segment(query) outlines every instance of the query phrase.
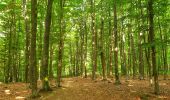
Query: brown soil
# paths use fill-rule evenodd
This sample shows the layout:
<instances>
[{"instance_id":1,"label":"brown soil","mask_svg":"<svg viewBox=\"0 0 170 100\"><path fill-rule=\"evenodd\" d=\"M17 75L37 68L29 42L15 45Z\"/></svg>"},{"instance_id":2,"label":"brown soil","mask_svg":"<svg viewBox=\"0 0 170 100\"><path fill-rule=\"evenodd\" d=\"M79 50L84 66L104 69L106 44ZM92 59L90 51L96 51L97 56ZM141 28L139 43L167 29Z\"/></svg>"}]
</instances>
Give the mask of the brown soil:
<instances>
[{"instance_id":1,"label":"brown soil","mask_svg":"<svg viewBox=\"0 0 170 100\"><path fill-rule=\"evenodd\" d=\"M89 78L85 79L86 78L75 77L77 78L69 78L63 79L63 83L62 81L63 86L60 88L56 89L55 88L53 92L48 94L49 95L44 95L40 98L43 100L170 100L170 80L161 80L160 83L160 95L156 96L153 92L153 87L150 86L148 81L146 80L131 80L125 81L125 79L121 79L121 85L115 85L113 80L101 81L103 80L99 79L95 81L93 81Z\"/></svg>"},{"instance_id":2,"label":"brown soil","mask_svg":"<svg viewBox=\"0 0 170 100\"><path fill-rule=\"evenodd\" d=\"M113 80L102 81L101 79L97 79L96 81L92 81L91 78L87 78L76 77L72 78L64 78L62 81L62 87L58 88L54 88L55 84L55 81L51 82L52 88L53 86L53 91L49 92L42 92L40 93L41 97L37 100L170 100L170 80L160 80L160 95L154 95L153 91L153 87L150 86L148 80L130 80L126 81L125 79L121 79L121 85L115 85ZM30 93L30 89L28 88L28 84L23 83L7 84L2 84L1 82L0 87L0 100L23 100L27 97L28 97Z\"/></svg>"},{"instance_id":3,"label":"brown soil","mask_svg":"<svg viewBox=\"0 0 170 100\"><path fill-rule=\"evenodd\" d=\"M0 83L0 100L24 100L31 92L28 87L28 84L22 83L14 83L6 84Z\"/></svg>"}]
</instances>

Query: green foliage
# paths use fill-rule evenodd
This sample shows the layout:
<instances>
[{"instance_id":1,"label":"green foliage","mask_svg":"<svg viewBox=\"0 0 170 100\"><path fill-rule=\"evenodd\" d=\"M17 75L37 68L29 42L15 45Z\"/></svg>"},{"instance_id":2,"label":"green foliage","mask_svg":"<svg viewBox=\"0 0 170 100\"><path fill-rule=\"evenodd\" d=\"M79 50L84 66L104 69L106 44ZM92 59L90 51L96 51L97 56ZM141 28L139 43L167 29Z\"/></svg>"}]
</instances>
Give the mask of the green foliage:
<instances>
[{"instance_id":1,"label":"green foliage","mask_svg":"<svg viewBox=\"0 0 170 100\"><path fill-rule=\"evenodd\" d=\"M119 45L118 50L120 50L121 38L124 38L124 46L125 54L128 59L128 51L129 45L128 40L130 40L128 36L129 34L133 34L134 44L134 48L137 57L139 56L138 52L139 40L139 33L143 33L142 42L142 47L143 51L147 48L149 48L155 44L157 50L161 50L161 48L166 48L168 57L167 58L170 62L170 53L169 49L170 43L170 15L169 0L154 0L154 25L155 39L152 43L149 41L148 30L149 32L148 13L148 0L121 0L117 2L118 32L119 36L118 41ZM81 53L80 47L81 49L82 41L81 36L87 34L87 44L83 47L87 47L87 58L85 61L87 68L88 73L91 73L92 69L92 60L91 62L92 54L92 41L91 12L92 12L89 0L65 0L64 10L63 15L64 13L64 49L63 64L65 69L63 69L63 75L68 75L70 66L72 70L76 66L80 66L81 62L80 57ZM17 2L13 2L10 0L1 0L0 5L0 77L4 74L3 70L9 66L7 64L9 59L8 57L10 40L12 41L12 50L17 50L12 55L16 54L17 58L13 59L17 64L19 75L24 79L25 61L25 39L26 41L25 23L23 13L23 5L21 0L14 0ZM101 30L101 18L105 19L104 20L103 46L105 51L107 68L109 64L110 50L111 39L113 32L113 22L114 24L113 15L114 0L95 0L95 25L98 39L97 42L101 41L99 38ZM59 22L61 11L59 4L59 0L54 0L52 17L51 34L50 39L50 43L53 49L53 58L52 62L53 70L56 77L58 51L59 50L58 45L60 37L59 38L60 28L60 24ZM40 68L41 65L42 49L44 33L44 25L47 5L47 1L42 0L38 0L38 10L37 43L37 64ZM30 33L31 11L31 3L29 0L26 5L27 9L26 13L28 21L29 31ZM99 58L101 51L98 43L98 72L101 73L102 71L101 62ZM119 66L121 62L121 57L119 57ZM78 65L74 60L78 60ZM161 40L160 33L163 35ZM12 33L12 37L10 38L10 33ZM158 55L162 55L160 51ZM72 62L70 61L72 56ZM131 56L133 54L130 52ZM114 59L112 62L114 63Z\"/></svg>"}]
</instances>

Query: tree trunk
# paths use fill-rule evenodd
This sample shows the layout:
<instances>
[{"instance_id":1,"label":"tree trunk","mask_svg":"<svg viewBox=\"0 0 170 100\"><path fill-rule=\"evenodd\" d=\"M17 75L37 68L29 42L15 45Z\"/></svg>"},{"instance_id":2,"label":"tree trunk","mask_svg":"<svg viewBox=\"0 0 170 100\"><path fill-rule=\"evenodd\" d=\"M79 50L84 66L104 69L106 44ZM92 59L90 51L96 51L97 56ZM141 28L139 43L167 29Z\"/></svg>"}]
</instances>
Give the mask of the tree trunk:
<instances>
[{"instance_id":1,"label":"tree trunk","mask_svg":"<svg viewBox=\"0 0 170 100\"><path fill-rule=\"evenodd\" d=\"M92 19L91 23L92 37L92 80L95 80L96 78L97 63L97 33L95 27L95 0L91 0L91 21Z\"/></svg>"},{"instance_id":2,"label":"tree trunk","mask_svg":"<svg viewBox=\"0 0 170 100\"><path fill-rule=\"evenodd\" d=\"M143 38L142 34L144 33L139 33L139 42L138 46L139 54L139 78L140 80L144 79L144 70L143 57L142 43L142 36Z\"/></svg>"},{"instance_id":3,"label":"tree trunk","mask_svg":"<svg viewBox=\"0 0 170 100\"><path fill-rule=\"evenodd\" d=\"M84 23L85 27L84 25L85 29L85 52L84 56L85 64L84 68L85 74L85 78L87 78L87 56L88 52L87 54L88 50L87 52L88 46L88 40L87 42L88 38L88 35L86 22L84 22L85 24Z\"/></svg>"},{"instance_id":4,"label":"tree trunk","mask_svg":"<svg viewBox=\"0 0 170 100\"><path fill-rule=\"evenodd\" d=\"M155 37L154 32L154 24L153 17L154 19L153 8L153 0L149 0L148 3L149 18L149 31L150 39L152 54L152 63L153 69L154 83L154 90L155 94L159 94L159 88L158 75L156 61L156 50L155 45L153 45Z\"/></svg>"},{"instance_id":5,"label":"tree trunk","mask_svg":"<svg viewBox=\"0 0 170 100\"><path fill-rule=\"evenodd\" d=\"M144 19L143 14L143 10L141 2L141 0L137 1L139 2L140 9L139 10L141 21L138 25L139 27L139 34L138 32L139 39L139 45L138 43L139 47L139 79L144 79L144 64L143 53L142 42L144 34L145 33L143 29L144 21L143 17Z\"/></svg>"},{"instance_id":6,"label":"tree trunk","mask_svg":"<svg viewBox=\"0 0 170 100\"><path fill-rule=\"evenodd\" d=\"M42 77L43 81L43 84L42 89L46 91L51 90L51 89L49 85L48 72L48 66L49 52L49 38L50 34L51 22L52 8L53 0L48 0L47 10L46 12L45 27L44 39L43 52L43 56L42 61L43 59L42 63L43 63L42 67L43 71L43 79Z\"/></svg>"},{"instance_id":7,"label":"tree trunk","mask_svg":"<svg viewBox=\"0 0 170 100\"><path fill-rule=\"evenodd\" d=\"M151 87L153 83L152 80L152 71L151 73L152 68L150 60L151 60L150 57L151 53L150 55L150 48L145 47L145 55L148 68L148 74ZM146 41L146 37L144 37L144 43L148 43ZM148 36L148 41L150 41L149 38Z\"/></svg>"},{"instance_id":8,"label":"tree trunk","mask_svg":"<svg viewBox=\"0 0 170 100\"><path fill-rule=\"evenodd\" d=\"M130 42L131 37L130 39L131 28L132 27L128 26L128 34L127 32L128 36L128 41L127 39L128 45L128 61L127 72L127 76L126 74L127 80L131 74L131 59L132 61L131 56L131 40Z\"/></svg>"},{"instance_id":9,"label":"tree trunk","mask_svg":"<svg viewBox=\"0 0 170 100\"><path fill-rule=\"evenodd\" d=\"M78 36L74 37L76 38L76 59L75 60L76 68L75 73L76 71L76 76L80 75L79 74L79 70L80 64L79 66L80 61L80 57L79 46L79 37Z\"/></svg>"},{"instance_id":10,"label":"tree trunk","mask_svg":"<svg viewBox=\"0 0 170 100\"><path fill-rule=\"evenodd\" d=\"M118 67L118 40L117 27L117 15L116 4L117 6L116 1L114 1L114 40L115 38L114 45L115 46L114 53L115 67L115 84L120 84L119 76Z\"/></svg>"},{"instance_id":11,"label":"tree trunk","mask_svg":"<svg viewBox=\"0 0 170 100\"><path fill-rule=\"evenodd\" d=\"M59 38L59 43L58 47L59 45L58 49L59 47L58 56L58 60L57 75L57 86L60 87L61 87L61 76L62 72L63 60L63 56L64 42L64 24L63 26L64 22L64 18L63 20L64 15L64 11L63 6L64 8L64 0L60 0L59 4L60 6L60 11L59 18L60 16L59 21L60 27L59 31L60 29Z\"/></svg>"},{"instance_id":12,"label":"tree trunk","mask_svg":"<svg viewBox=\"0 0 170 100\"><path fill-rule=\"evenodd\" d=\"M109 68L108 72L108 76L114 75L113 74L113 47L114 39L113 41L114 36L111 28L112 28L111 24L111 20L109 20L109 38L110 36L109 40L110 39L109 43L110 41L109 46L109 66L108 70ZM111 9L109 4L109 18L111 18L111 13L110 9Z\"/></svg>"},{"instance_id":13,"label":"tree trunk","mask_svg":"<svg viewBox=\"0 0 170 100\"><path fill-rule=\"evenodd\" d=\"M37 25L37 0L31 0L31 25L32 23L31 28L31 40L30 55L30 71L31 69L30 73L31 79L30 78L31 86L31 95L33 98L38 96L37 87L37 72L36 57L36 41Z\"/></svg>"},{"instance_id":14,"label":"tree trunk","mask_svg":"<svg viewBox=\"0 0 170 100\"><path fill-rule=\"evenodd\" d=\"M103 40L104 26L104 20L102 16L101 21L101 28L100 32L101 30L100 34L101 32L100 37L100 46L101 54L100 52L101 58L102 67L103 73L103 80L106 80L106 63L104 50L103 45L104 40L103 42Z\"/></svg>"},{"instance_id":15,"label":"tree trunk","mask_svg":"<svg viewBox=\"0 0 170 100\"><path fill-rule=\"evenodd\" d=\"M9 31L9 35L8 33L7 36L8 41L7 39L8 43L8 47L7 45L8 51L7 55L8 53L8 57L6 58L8 58L6 67L5 72L6 70L5 74L6 72L5 79L5 83L9 83L10 81L10 76L11 72L10 74L11 65L12 57L11 51L12 45L11 47L12 43L12 28L11 30L12 25L10 25Z\"/></svg>"},{"instance_id":16,"label":"tree trunk","mask_svg":"<svg viewBox=\"0 0 170 100\"><path fill-rule=\"evenodd\" d=\"M42 58L43 54L43 51L42 53L43 49L43 22L40 22L39 29L40 34L39 32L39 36L38 40L39 38L38 43L38 63L39 73L38 71L39 75L39 79L42 80L43 80L43 67L42 69L43 61L43 56ZM41 15L40 19L43 20L44 14L43 16L44 11L43 13L42 9L40 9L40 15Z\"/></svg>"},{"instance_id":17,"label":"tree trunk","mask_svg":"<svg viewBox=\"0 0 170 100\"><path fill-rule=\"evenodd\" d=\"M131 46L132 58L133 62L132 60L133 68L133 79L135 79L136 75L136 65L137 67L136 60L136 53L134 45L134 36L132 32L130 38L131 36Z\"/></svg>"},{"instance_id":18,"label":"tree trunk","mask_svg":"<svg viewBox=\"0 0 170 100\"><path fill-rule=\"evenodd\" d=\"M121 69L121 75L126 75L127 76L126 66L126 62L125 57L126 56L125 51L125 40L126 42L124 31L124 24L123 26L124 22L124 19L122 19L121 22L121 27L120 40L120 55ZM119 11L123 12L121 14L122 17L124 13L123 10L123 3L121 3L121 10Z\"/></svg>"},{"instance_id":19,"label":"tree trunk","mask_svg":"<svg viewBox=\"0 0 170 100\"><path fill-rule=\"evenodd\" d=\"M53 43L51 43L50 46L50 55L49 68L49 79L52 79L54 77L53 74L53 53L54 55L53 51L54 53Z\"/></svg>"},{"instance_id":20,"label":"tree trunk","mask_svg":"<svg viewBox=\"0 0 170 100\"><path fill-rule=\"evenodd\" d=\"M84 28L83 24L85 23L79 24L80 26L80 73L83 78L84 68L85 65L84 64L84 36L85 32L83 26ZM83 18L82 17L82 19L83 19ZM82 21L83 23L83 20Z\"/></svg>"},{"instance_id":21,"label":"tree trunk","mask_svg":"<svg viewBox=\"0 0 170 100\"><path fill-rule=\"evenodd\" d=\"M164 69L164 80L166 80L167 79L167 72L168 72L168 68L167 68L168 67L168 64L167 64L167 47L166 44L162 44L161 49L162 49L163 69ZM163 36L163 33L162 33L162 28L161 28L160 20L158 16L158 26L159 26L159 31L160 31L160 38L161 38L161 42L164 43L164 41L167 41L167 37L165 32L165 36ZM163 38L164 37L164 38ZM164 40L163 40L164 39Z\"/></svg>"},{"instance_id":22,"label":"tree trunk","mask_svg":"<svg viewBox=\"0 0 170 100\"><path fill-rule=\"evenodd\" d=\"M29 82L29 54L30 50L29 52L30 44L30 35L29 28L30 28L27 16L28 16L27 13L27 0L23 0L23 10L24 14L25 28L26 39L25 42L26 43L25 46L25 81L26 83Z\"/></svg>"},{"instance_id":23,"label":"tree trunk","mask_svg":"<svg viewBox=\"0 0 170 100\"><path fill-rule=\"evenodd\" d=\"M70 63L69 68L69 76L72 76L73 74L73 69L72 71L73 67L73 53L72 46L72 42L69 43L69 49L70 47L69 52L70 56L69 54L70 58L69 56Z\"/></svg>"}]
</instances>

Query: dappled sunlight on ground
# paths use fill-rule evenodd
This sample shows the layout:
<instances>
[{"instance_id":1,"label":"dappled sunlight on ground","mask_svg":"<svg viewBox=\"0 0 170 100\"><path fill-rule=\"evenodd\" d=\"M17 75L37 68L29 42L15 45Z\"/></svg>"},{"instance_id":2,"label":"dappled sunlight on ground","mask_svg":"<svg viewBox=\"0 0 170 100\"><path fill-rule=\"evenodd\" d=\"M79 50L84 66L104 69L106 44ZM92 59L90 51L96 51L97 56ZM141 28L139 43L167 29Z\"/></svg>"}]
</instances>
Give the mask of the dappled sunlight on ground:
<instances>
[{"instance_id":1,"label":"dappled sunlight on ground","mask_svg":"<svg viewBox=\"0 0 170 100\"><path fill-rule=\"evenodd\" d=\"M28 88L28 84L22 83L13 83L5 84L1 83L0 86L0 100L25 100L26 96L27 98L30 93L30 89Z\"/></svg>"},{"instance_id":2,"label":"dappled sunlight on ground","mask_svg":"<svg viewBox=\"0 0 170 100\"><path fill-rule=\"evenodd\" d=\"M14 99L19 100L23 100L27 98L19 96L18 96Z\"/></svg>"},{"instance_id":3,"label":"dappled sunlight on ground","mask_svg":"<svg viewBox=\"0 0 170 100\"><path fill-rule=\"evenodd\" d=\"M170 80L160 80L160 95L157 95L159 96L153 94L153 87L151 87L148 80L147 79L143 80L137 80L139 79L132 80L128 80L125 78L121 78L121 84L119 85L115 85L114 82L114 78L111 78L106 80L102 80L102 78L98 78L94 81L90 79L92 78L72 77L74 78L63 78L61 83L62 87L56 88L55 83L56 85L56 80L51 80L50 84L53 90L54 91L48 92L40 92L41 97L35 100L170 100ZM29 96L31 92L29 88L29 84L21 83L10 83L8 84L0 83L0 100L24 100ZM41 85L40 81L38 81L38 86L40 90Z\"/></svg>"},{"instance_id":4,"label":"dappled sunlight on ground","mask_svg":"<svg viewBox=\"0 0 170 100\"><path fill-rule=\"evenodd\" d=\"M57 88L59 89L54 90L53 95L50 94L50 96L46 95L46 98L42 100L146 100L158 100L156 99L162 100L166 100L170 99L170 87L168 87L168 82L170 81L163 81L165 80L160 81L160 90L161 94L157 96L153 94L153 87L150 87L149 85L149 81L147 80L131 80L121 79L121 85L114 85L114 80L112 79L113 80L102 81L102 79L97 79L96 81L92 81L91 78L87 78L87 79L79 77L75 77L73 78L63 79L62 86L62 88Z\"/></svg>"}]
</instances>

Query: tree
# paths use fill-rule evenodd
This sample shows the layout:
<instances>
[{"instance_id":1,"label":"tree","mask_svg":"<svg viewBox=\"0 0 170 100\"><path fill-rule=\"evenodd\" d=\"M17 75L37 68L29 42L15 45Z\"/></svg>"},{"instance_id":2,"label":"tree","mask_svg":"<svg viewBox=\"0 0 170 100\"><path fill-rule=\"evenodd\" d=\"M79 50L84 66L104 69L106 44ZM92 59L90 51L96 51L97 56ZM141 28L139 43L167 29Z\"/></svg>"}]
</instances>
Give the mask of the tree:
<instances>
[{"instance_id":1,"label":"tree","mask_svg":"<svg viewBox=\"0 0 170 100\"><path fill-rule=\"evenodd\" d=\"M109 36L110 38L109 43L110 41L109 46L109 56L110 54L109 59L109 67L108 76L112 75L113 73L113 47L114 39L113 41L114 37L112 30L111 20L109 20ZM109 4L109 19L111 19L111 8Z\"/></svg>"},{"instance_id":2,"label":"tree","mask_svg":"<svg viewBox=\"0 0 170 100\"><path fill-rule=\"evenodd\" d=\"M153 69L154 83L154 90L155 94L159 94L159 90L158 75L156 61L156 50L154 42L155 40L154 27L154 23L153 18L154 20L153 7L153 0L149 0L148 3L148 7L149 17L148 15L149 19L149 33L151 46L152 55L151 53L152 57L152 63Z\"/></svg>"},{"instance_id":3,"label":"tree","mask_svg":"<svg viewBox=\"0 0 170 100\"><path fill-rule=\"evenodd\" d=\"M141 0L138 1L139 3L140 10L139 8L140 12L139 10L140 14L141 15L139 15L141 19L141 20L138 25L139 28L138 37L139 42L138 40L139 43L138 44L139 58L139 79L144 79L144 66L143 53L142 42L144 34L145 33L143 28L144 24L144 20L142 19L144 19L143 14L143 9L141 4Z\"/></svg>"},{"instance_id":4,"label":"tree","mask_svg":"<svg viewBox=\"0 0 170 100\"><path fill-rule=\"evenodd\" d=\"M106 65L105 54L103 45L105 44L103 44L104 40L103 42L104 34L103 36L104 32L104 18L102 14L101 19L101 23L100 36L100 43L99 41L100 45L100 52L101 60L102 68L103 72L102 70L103 76L103 80L106 80ZM103 9L103 8L104 7L100 7L102 8L101 9L104 14ZM103 1L104 0L100 1L102 2L102 5L103 6Z\"/></svg>"},{"instance_id":5,"label":"tree","mask_svg":"<svg viewBox=\"0 0 170 100\"><path fill-rule=\"evenodd\" d=\"M61 83L60 85L61 81L62 68L63 64L63 54L64 40L64 26L65 28L64 23L64 7L63 9L65 1L63 0L59 0L59 8L60 6L59 10L60 8L59 17L59 42L58 49L59 47L58 56L58 60L57 75L57 86L60 87L61 87Z\"/></svg>"},{"instance_id":6,"label":"tree","mask_svg":"<svg viewBox=\"0 0 170 100\"><path fill-rule=\"evenodd\" d=\"M95 0L91 0L90 2L91 6L91 21L92 19L91 24L92 39L92 80L95 80L96 79L96 75L97 63L97 34L95 24Z\"/></svg>"},{"instance_id":7,"label":"tree","mask_svg":"<svg viewBox=\"0 0 170 100\"><path fill-rule=\"evenodd\" d=\"M114 49L115 47L114 51L114 55L115 67L115 84L120 84L119 76L118 67L118 38L117 29L118 31L117 26L117 15L116 4L116 0L114 0Z\"/></svg>"},{"instance_id":8,"label":"tree","mask_svg":"<svg viewBox=\"0 0 170 100\"><path fill-rule=\"evenodd\" d=\"M30 44L30 30L29 32L30 28L29 30L30 27L27 13L28 12L27 9L27 0L23 0L23 10L25 25L25 32L26 36L25 45L25 82L29 82L29 53L30 51L29 52Z\"/></svg>"},{"instance_id":9,"label":"tree","mask_svg":"<svg viewBox=\"0 0 170 100\"><path fill-rule=\"evenodd\" d=\"M53 0L48 0L47 10L46 12L45 27L44 39L43 52L43 56L42 61L43 59L42 63L43 75L43 84L42 89L48 91L46 90L51 90L49 85L48 74L48 67L49 63L48 65L49 60L48 62L49 56L49 42L50 30L51 26L50 28L51 24L51 17Z\"/></svg>"},{"instance_id":10,"label":"tree","mask_svg":"<svg viewBox=\"0 0 170 100\"><path fill-rule=\"evenodd\" d=\"M30 74L31 78L30 76L31 91L31 95L33 98L38 96L37 85L37 72L36 57L36 41L37 25L37 0L31 0L31 40L30 55L30 71L31 69Z\"/></svg>"}]
</instances>

